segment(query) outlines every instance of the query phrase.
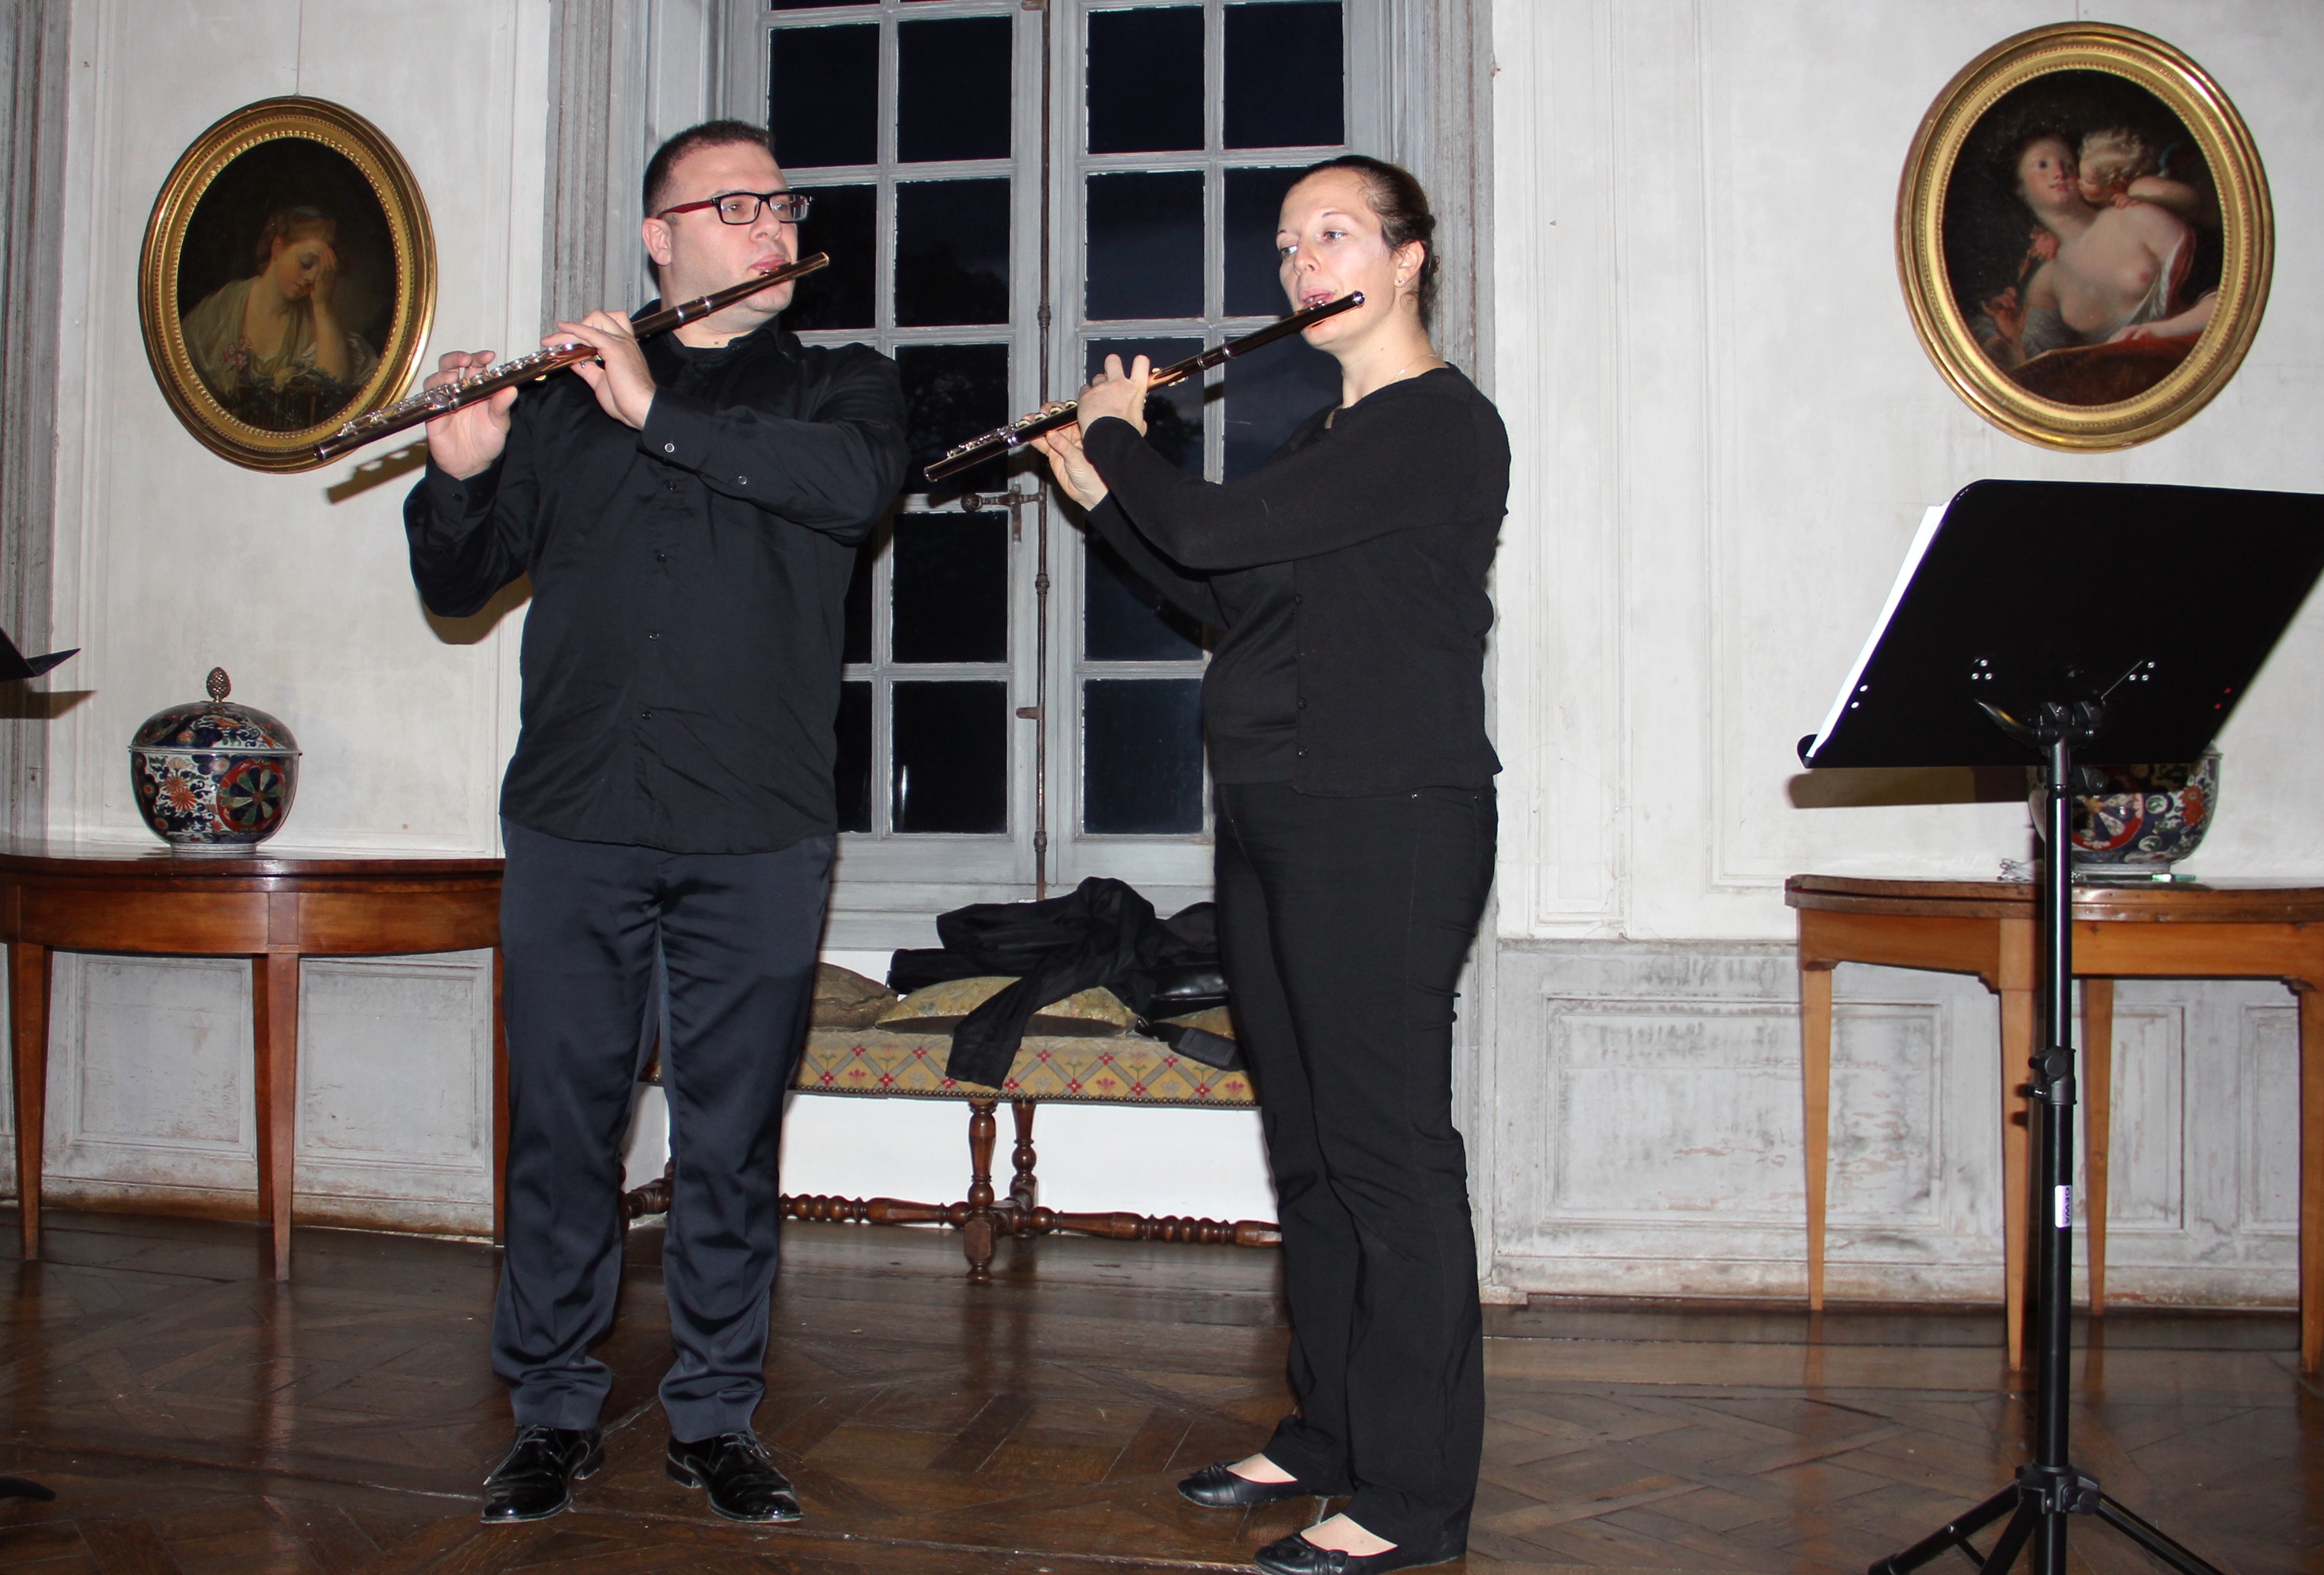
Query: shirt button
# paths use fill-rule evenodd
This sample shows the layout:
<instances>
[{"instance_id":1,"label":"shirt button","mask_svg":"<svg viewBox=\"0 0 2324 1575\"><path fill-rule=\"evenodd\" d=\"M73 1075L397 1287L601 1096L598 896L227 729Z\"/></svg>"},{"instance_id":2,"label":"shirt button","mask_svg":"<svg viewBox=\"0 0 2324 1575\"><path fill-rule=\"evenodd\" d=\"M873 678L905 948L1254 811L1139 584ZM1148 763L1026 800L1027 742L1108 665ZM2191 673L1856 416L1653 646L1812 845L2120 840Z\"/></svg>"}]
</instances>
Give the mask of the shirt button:
<instances>
[{"instance_id":1,"label":"shirt button","mask_svg":"<svg viewBox=\"0 0 2324 1575\"><path fill-rule=\"evenodd\" d=\"M1295 606L1304 602L1304 595L1299 593L1295 593L1293 599Z\"/></svg>"},{"instance_id":2,"label":"shirt button","mask_svg":"<svg viewBox=\"0 0 2324 1575\"><path fill-rule=\"evenodd\" d=\"M665 551L657 551L655 557L657 562L667 562L669 559L669 553Z\"/></svg>"},{"instance_id":3,"label":"shirt button","mask_svg":"<svg viewBox=\"0 0 2324 1575\"><path fill-rule=\"evenodd\" d=\"M1308 702L1303 696L1296 699L1296 709L1303 710L1307 709Z\"/></svg>"},{"instance_id":4,"label":"shirt button","mask_svg":"<svg viewBox=\"0 0 2324 1575\"><path fill-rule=\"evenodd\" d=\"M1296 755L1300 758L1305 758L1309 751L1304 747L1296 749Z\"/></svg>"},{"instance_id":5,"label":"shirt button","mask_svg":"<svg viewBox=\"0 0 2324 1575\"><path fill-rule=\"evenodd\" d=\"M667 441L663 446L663 451L667 454L674 454L676 450L676 444Z\"/></svg>"},{"instance_id":6,"label":"shirt button","mask_svg":"<svg viewBox=\"0 0 2324 1575\"><path fill-rule=\"evenodd\" d=\"M738 486L748 486L748 477L740 476L735 477L735 484Z\"/></svg>"},{"instance_id":7,"label":"shirt button","mask_svg":"<svg viewBox=\"0 0 2324 1575\"><path fill-rule=\"evenodd\" d=\"M641 721L650 722L653 717L653 713L650 709L641 712Z\"/></svg>"},{"instance_id":8,"label":"shirt button","mask_svg":"<svg viewBox=\"0 0 2324 1575\"><path fill-rule=\"evenodd\" d=\"M645 637L650 640L659 640L660 632L657 631L648 631Z\"/></svg>"}]
</instances>

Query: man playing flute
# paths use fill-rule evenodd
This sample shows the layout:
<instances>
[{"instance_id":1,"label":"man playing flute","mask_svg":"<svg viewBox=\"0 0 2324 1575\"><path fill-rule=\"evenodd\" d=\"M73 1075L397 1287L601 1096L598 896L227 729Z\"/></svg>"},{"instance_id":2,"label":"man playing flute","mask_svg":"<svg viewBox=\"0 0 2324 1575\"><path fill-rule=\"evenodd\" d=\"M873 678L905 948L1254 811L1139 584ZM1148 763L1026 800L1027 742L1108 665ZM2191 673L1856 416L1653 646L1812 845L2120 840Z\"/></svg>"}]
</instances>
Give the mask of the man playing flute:
<instances>
[{"instance_id":1,"label":"man playing flute","mask_svg":"<svg viewBox=\"0 0 2324 1575\"><path fill-rule=\"evenodd\" d=\"M429 608L448 617L475 614L519 576L532 582L522 649L521 731L503 785L504 1006L510 1068L504 1262L493 1329L493 1368L512 1388L515 1441L484 1487L485 1523L530 1522L559 1513L604 1459L598 1422L612 1374L588 1349L613 1324L621 1280L621 1154L646 1033L659 1022L676 1169L663 1263L675 1359L659 1388L669 1427L668 1471L729 1520L779 1524L800 1518L797 1497L751 1427L761 1395L779 1226L778 1138L783 1101L803 1037L835 845L835 764L845 593L861 544L896 494L905 471L904 405L895 365L866 347L806 347L776 323L796 287L785 283L642 342L622 312L595 310L543 342L586 341L600 358L429 422L429 468L405 505L413 578ZM691 300L795 260L807 198L790 193L762 129L722 120L673 136L647 168L641 234L665 301ZM451 352L431 383L491 364L491 354Z\"/></svg>"}]
</instances>

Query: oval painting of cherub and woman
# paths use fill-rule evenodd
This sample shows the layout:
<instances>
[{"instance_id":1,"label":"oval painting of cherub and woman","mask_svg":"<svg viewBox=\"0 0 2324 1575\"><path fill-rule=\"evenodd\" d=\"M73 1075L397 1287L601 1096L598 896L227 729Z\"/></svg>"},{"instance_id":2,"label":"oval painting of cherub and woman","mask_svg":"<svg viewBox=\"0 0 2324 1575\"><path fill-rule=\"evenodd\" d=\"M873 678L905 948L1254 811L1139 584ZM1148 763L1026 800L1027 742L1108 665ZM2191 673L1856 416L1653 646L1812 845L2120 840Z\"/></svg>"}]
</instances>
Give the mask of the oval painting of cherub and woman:
<instances>
[{"instance_id":1,"label":"oval painting of cherub and woman","mask_svg":"<svg viewBox=\"0 0 2324 1575\"><path fill-rule=\"evenodd\" d=\"M2229 383L2256 335L2270 288L2273 250L2273 210L2261 154L2226 90L2191 58L2166 41L2115 23L2068 23L2033 29L2000 42L1962 69L1932 103L1906 159L1897 202L1898 272L1915 330L1939 371L1972 409L2012 435L2049 447L2093 452L2146 442L2189 421Z\"/></svg>"},{"instance_id":2,"label":"oval painting of cherub and woman","mask_svg":"<svg viewBox=\"0 0 2324 1575\"><path fill-rule=\"evenodd\" d=\"M1947 186L1943 235L1947 276L1962 319L1991 363L2030 394L2071 406L2104 405L2135 398L2165 378L2192 350L2218 306L2221 274L2221 208L2214 175L2195 136L2163 100L2134 82L2099 70L2061 70L2028 81L1997 100L1966 137Z\"/></svg>"}]
</instances>

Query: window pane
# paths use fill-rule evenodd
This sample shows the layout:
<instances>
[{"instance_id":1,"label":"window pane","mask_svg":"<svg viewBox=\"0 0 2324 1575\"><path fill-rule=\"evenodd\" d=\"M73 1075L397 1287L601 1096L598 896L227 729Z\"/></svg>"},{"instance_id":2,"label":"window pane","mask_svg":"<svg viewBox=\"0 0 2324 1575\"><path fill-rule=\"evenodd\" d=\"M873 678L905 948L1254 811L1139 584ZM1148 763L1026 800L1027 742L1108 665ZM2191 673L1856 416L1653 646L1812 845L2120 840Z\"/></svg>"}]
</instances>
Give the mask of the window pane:
<instances>
[{"instance_id":1,"label":"window pane","mask_svg":"<svg viewBox=\"0 0 2324 1575\"><path fill-rule=\"evenodd\" d=\"M780 29L770 34L770 120L778 162L788 171L827 165L871 163L877 158L879 29L876 24Z\"/></svg>"},{"instance_id":2,"label":"window pane","mask_svg":"<svg viewBox=\"0 0 2324 1575\"><path fill-rule=\"evenodd\" d=\"M897 186L896 321L902 326L999 324L1009 320L1008 279L1010 181L1005 179L910 182Z\"/></svg>"},{"instance_id":3,"label":"window pane","mask_svg":"<svg viewBox=\"0 0 2324 1575\"><path fill-rule=\"evenodd\" d=\"M1162 601L1102 540L1085 537L1084 614L1084 657L1093 661L1170 661L1200 659L1199 627L1174 610L1167 610Z\"/></svg>"},{"instance_id":4,"label":"window pane","mask_svg":"<svg viewBox=\"0 0 2324 1575\"><path fill-rule=\"evenodd\" d=\"M843 683L836 728L837 750L835 785L838 828L843 831L867 832L872 830L872 685L862 681Z\"/></svg>"},{"instance_id":5,"label":"window pane","mask_svg":"<svg viewBox=\"0 0 2324 1575\"><path fill-rule=\"evenodd\" d=\"M1226 171L1223 246L1224 309L1229 316L1279 315L1290 310L1280 279L1275 243L1283 198L1300 175L1297 169L1232 169Z\"/></svg>"},{"instance_id":6,"label":"window pane","mask_svg":"<svg viewBox=\"0 0 2324 1575\"><path fill-rule=\"evenodd\" d=\"M1224 477L1231 481L1255 471L1306 417L1338 403L1342 386L1340 367L1333 358L1294 336L1240 357L1227 364L1224 399Z\"/></svg>"},{"instance_id":7,"label":"window pane","mask_svg":"<svg viewBox=\"0 0 2324 1575\"><path fill-rule=\"evenodd\" d=\"M785 325L794 330L868 329L875 325L876 227L876 188L866 184L812 188L813 206L800 230L800 255L824 251L833 258L829 266L798 281L793 304L785 314Z\"/></svg>"},{"instance_id":8,"label":"window pane","mask_svg":"<svg viewBox=\"0 0 2324 1575\"><path fill-rule=\"evenodd\" d=\"M1009 157L1010 150L1011 19L999 16L902 23L899 28L899 159L903 162Z\"/></svg>"},{"instance_id":9,"label":"window pane","mask_svg":"<svg viewBox=\"0 0 2324 1575\"><path fill-rule=\"evenodd\" d=\"M1229 5L1224 25L1224 145L1230 148L1330 145L1343 142L1342 8L1336 0L1326 3Z\"/></svg>"},{"instance_id":10,"label":"window pane","mask_svg":"<svg viewBox=\"0 0 2324 1575\"><path fill-rule=\"evenodd\" d=\"M1006 345L931 346L904 345L895 351L907 402L908 442L913 467L906 480L907 492L927 490L927 485L923 467L956 444L1002 425L1010 419L1007 407L1009 349ZM1004 486L1006 459L998 459L945 480L946 495Z\"/></svg>"},{"instance_id":11,"label":"window pane","mask_svg":"<svg viewBox=\"0 0 2324 1575\"><path fill-rule=\"evenodd\" d=\"M843 661L847 663L869 663L872 659L872 608L877 560L886 545L887 531L880 529L857 550L854 570L844 600Z\"/></svg>"},{"instance_id":12,"label":"window pane","mask_svg":"<svg viewBox=\"0 0 2324 1575\"><path fill-rule=\"evenodd\" d=\"M896 521L892 589L892 656L897 662L1001 662L1008 656L1008 516L999 512L968 514L907 514Z\"/></svg>"},{"instance_id":13,"label":"window pane","mask_svg":"<svg viewBox=\"0 0 2324 1575\"><path fill-rule=\"evenodd\" d=\"M1101 12L1089 17L1087 95L1089 152L1104 153L1194 150L1203 147L1203 13L1199 7Z\"/></svg>"},{"instance_id":14,"label":"window pane","mask_svg":"<svg viewBox=\"0 0 2324 1575\"><path fill-rule=\"evenodd\" d=\"M893 764L891 825L897 832L1000 833L1007 829L1008 724L1005 684L996 681L949 682L897 682L893 687L892 739Z\"/></svg>"},{"instance_id":15,"label":"window pane","mask_svg":"<svg viewBox=\"0 0 2324 1575\"><path fill-rule=\"evenodd\" d=\"M1199 171L1094 175L1087 180L1087 317L1093 320L1193 317L1202 312L1203 177Z\"/></svg>"},{"instance_id":16,"label":"window pane","mask_svg":"<svg viewBox=\"0 0 2324 1575\"><path fill-rule=\"evenodd\" d=\"M1189 833L1202 830L1202 753L1199 680L1093 680L1084 683L1083 829L1091 833Z\"/></svg>"},{"instance_id":17,"label":"window pane","mask_svg":"<svg viewBox=\"0 0 2324 1575\"><path fill-rule=\"evenodd\" d=\"M774 10L796 10L821 8L843 5L861 4L862 0L767 0L769 8Z\"/></svg>"},{"instance_id":18,"label":"window pane","mask_svg":"<svg viewBox=\"0 0 2324 1575\"><path fill-rule=\"evenodd\" d=\"M1191 377L1148 395L1147 405L1148 439L1157 450L1185 470L1199 477L1203 471L1204 389L1201 377ZM1126 338L1096 340L1087 345L1085 375L1093 375L1102 367L1107 355L1120 355L1126 368L1139 353L1148 356L1151 366L1157 369L1201 352L1202 341L1193 338Z\"/></svg>"}]
</instances>

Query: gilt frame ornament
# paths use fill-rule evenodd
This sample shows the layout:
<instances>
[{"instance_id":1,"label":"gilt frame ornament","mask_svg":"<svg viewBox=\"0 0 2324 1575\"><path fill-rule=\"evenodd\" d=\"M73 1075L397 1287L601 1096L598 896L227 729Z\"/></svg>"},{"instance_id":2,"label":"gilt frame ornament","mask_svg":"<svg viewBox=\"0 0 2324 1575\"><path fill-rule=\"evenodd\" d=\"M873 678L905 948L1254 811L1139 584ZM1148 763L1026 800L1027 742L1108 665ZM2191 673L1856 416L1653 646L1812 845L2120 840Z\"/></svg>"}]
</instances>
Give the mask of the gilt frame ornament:
<instances>
[{"instance_id":1,"label":"gilt frame ornament","mask_svg":"<svg viewBox=\"0 0 2324 1575\"><path fill-rule=\"evenodd\" d=\"M1900 284L1919 340L1941 375L1975 412L2012 436L2056 449L2114 450L2153 440L2191 418L2231 380L2256 334L2269 293L2275 238L2265 170L2246 125L2225 92L2195 60L2164 41L2123 26L2080 23L2042 27L2005 40L1966 66L1934 99L1914 140L1900 181L1895 222Z\"/></svg>"},{"instance_id":2,"label":"gilt frame ornament","mask_svg":"<svg viewBox=\"0 0 2324 1575\"><path fill-rule=\"evenodd\" d=\"M198 442L233 463L255 470L282 472L316 468L315 443L346 422L395 400L413 377L431 325L438 283L435 242L426 203L408 164L379 129L353 111L322 99L291 96L253 103L217 121L185 150L155 198L139 265L139 309L149 363L173 412Z\"/></svg>"}]
</instances>

